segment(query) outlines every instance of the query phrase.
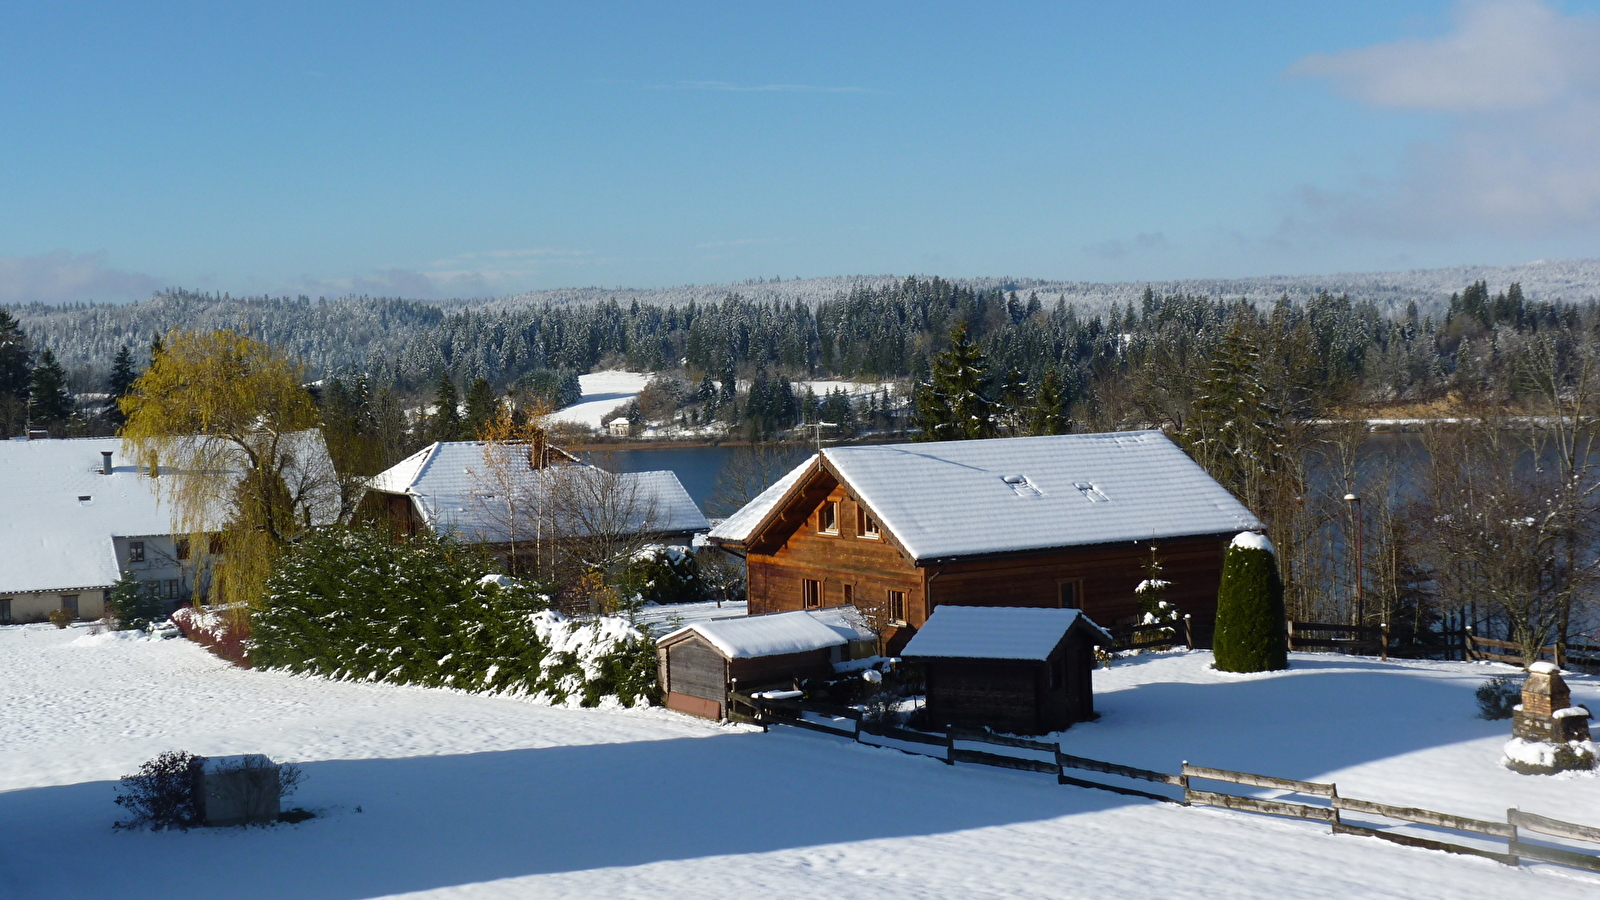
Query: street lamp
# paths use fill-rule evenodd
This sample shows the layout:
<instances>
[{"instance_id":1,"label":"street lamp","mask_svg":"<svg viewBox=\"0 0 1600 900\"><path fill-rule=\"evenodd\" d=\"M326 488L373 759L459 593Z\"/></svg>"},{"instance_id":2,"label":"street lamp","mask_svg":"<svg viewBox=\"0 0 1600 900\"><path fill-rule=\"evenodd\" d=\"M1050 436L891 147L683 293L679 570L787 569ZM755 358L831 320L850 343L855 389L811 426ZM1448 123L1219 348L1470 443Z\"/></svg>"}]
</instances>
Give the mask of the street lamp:
<instances>
[{"instance_id":1,"label":"street lamp","mask_svg":"<svg viewBox=\"0 0 1600 900\"><path fill-rule=\"evenodd\" d=\"M1361 499L1355 493L1347 493L1342 499L1351 504L1353 525L1355 537L1355 604L1356 622L1358 626L1364 625L1364 598L1363 555L1362 545L1363 531L1360 510Z\"/></svg>"}]
</instances>

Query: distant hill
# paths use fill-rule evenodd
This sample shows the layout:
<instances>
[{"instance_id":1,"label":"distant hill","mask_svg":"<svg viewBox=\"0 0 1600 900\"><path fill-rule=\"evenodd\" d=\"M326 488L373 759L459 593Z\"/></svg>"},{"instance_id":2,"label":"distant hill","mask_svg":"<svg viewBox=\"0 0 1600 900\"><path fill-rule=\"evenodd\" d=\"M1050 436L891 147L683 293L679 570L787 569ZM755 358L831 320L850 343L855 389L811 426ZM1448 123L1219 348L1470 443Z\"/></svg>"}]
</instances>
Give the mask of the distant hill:
<instances>
[{"instance_id":1,"label":"distant hill","mask_svg":"<svg viewBox=\"0 0 1600 900\"><path fill-rule=\"evenodd\" d=\"M174 327L201 328L229 327L282 346L306 361L314 374L375 366L374 362L406 355L415 367L428 368L431 336L456 316L495 319L537 306L584 306L613 301L622 306L713 303L733 294L757 303L789 302L810 306L858 287L879 287L901 280L903 276L867 275L641 289L592 287L537 291L486 300L422 301L361 296L324 301L284 297L239 298L173 290L134 304L23 305L10 308L36 345L51 347L82 384L99 381L119 346L147 347L153 336ZM1423 315L1441 315L1451 294L1478 280L1486 281L1492 294L1517 281L1528 300L1600 300L1600 259L1544 260L1510 266L1464 266L1401 272L1101 283L1015 278L949 279L973 288L1037 293L1047 307L1061 297L1087 315L1101 315L1112 305L1137 304L1146 287L1161 295L1184 293L1268 303L1285 294L1299 302L1322 291L1374 302L1385 314L1399 314L1413 301Z\"/></svg>"}]
</instances>

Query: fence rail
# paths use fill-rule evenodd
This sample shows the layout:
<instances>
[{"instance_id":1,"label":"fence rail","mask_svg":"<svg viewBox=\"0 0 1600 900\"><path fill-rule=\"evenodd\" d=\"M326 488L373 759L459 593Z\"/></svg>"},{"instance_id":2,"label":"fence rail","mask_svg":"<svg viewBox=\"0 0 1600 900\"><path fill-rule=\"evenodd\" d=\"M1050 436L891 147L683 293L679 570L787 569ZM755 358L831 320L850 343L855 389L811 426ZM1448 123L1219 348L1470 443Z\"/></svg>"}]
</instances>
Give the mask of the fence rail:
<instances>
[{"instance_id":1,"label":"fence rail","mask_svg":"<svg viewBox=\"0 0 1600 900\"><path fill-rule=\"evenodd\" d=\"M874 737L932 748L927 752L897 748L903 752L940 759L947 764L963 763L1055 775L1058 783L1187 806L1205 806L1327 823L1333 833L1376 838L1399 845L1486 858L1514 867L1526 859L1600 872L1600 829L1509 808L1504 823L1341 796L1336 785L1182 763L1178 775L1063 753L1060 744L966 728L950 728L941 735L863 720L860 710L797 699L772 700L736 692L731 708L741 705L753 711L747 720L762 726L785 725L851 739L883 748L863 738ZM1506 842L1504 851L1344 821L1346 813L1390 819L1408 826L1421 826L1465 833L1467 839ZM1211 781L1328 799L1327 805L1299 802L1281 797L1267 798L1193 788L1191 780ZM1181 798L1067 774L1082 771L1181 788ZM1049 760L957 747L957 742L981 743L989 747L1051 753ZM1593 846L1594 853L1525 840L1527 833ZM849 724L840 726L804 719L807 711Z\"/></svg>"}]
</instances>

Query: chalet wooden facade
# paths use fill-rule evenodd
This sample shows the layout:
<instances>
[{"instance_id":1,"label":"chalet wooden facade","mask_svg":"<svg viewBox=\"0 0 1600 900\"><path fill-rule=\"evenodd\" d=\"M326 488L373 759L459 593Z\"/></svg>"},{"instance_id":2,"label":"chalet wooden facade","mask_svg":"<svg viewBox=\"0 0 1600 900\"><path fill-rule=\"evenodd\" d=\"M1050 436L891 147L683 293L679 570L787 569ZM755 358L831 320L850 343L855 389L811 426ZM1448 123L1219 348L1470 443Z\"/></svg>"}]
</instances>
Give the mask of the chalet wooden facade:
<instances>
[{"instance_id":1,"label":"chalet wooden facade","mask_svg":"<svg viewBox=\"0 0 1600 900\"><path fill-rule=\"evenodd\" d=\"M902 651L906 661L921 666L925 687L925 713L929 727L985 727L1005 733L1040 734L1064 730L1075 722L1095 719L1092 685L1095 646L1110 645L1111 637L1076 609L940 606Z\"/></svg>"},{"instance_id":2,"label":"chalet wooden facade","mask_svg":"<svg viewBox=\"0 0 1600 900\"><path fill-rule=\"evenodd\" d=\"M753 614L851 604L861 609L881 634L885 653L896 654L937 608L945 605L1077 608L1105 625L1130 622L1140 613L1135 588L1143 579L1152 541L1159 547L1169 601L1190 615L1203 637L1214 617L1224 551L1234 533L1262 528L1260 521L1158 431L973 441L825 448L711 532L711 541L747 559L749 611Z\"/></svg>"}]
</instances>

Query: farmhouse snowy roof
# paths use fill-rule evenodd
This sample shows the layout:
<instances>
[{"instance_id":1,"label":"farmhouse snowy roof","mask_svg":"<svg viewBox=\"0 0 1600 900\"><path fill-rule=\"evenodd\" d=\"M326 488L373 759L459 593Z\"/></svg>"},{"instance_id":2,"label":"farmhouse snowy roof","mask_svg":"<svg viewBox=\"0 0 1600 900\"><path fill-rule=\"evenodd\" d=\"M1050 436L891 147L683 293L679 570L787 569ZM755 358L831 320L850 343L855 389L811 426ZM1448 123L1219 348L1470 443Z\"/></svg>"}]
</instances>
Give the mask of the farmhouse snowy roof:
<instances>
[{"instance_id":1,"label":"farmhouse snowy roof","mask_svg":"<svg viewBox=\"0 0 1600 900\"><path fill-rule=\"evenodd\" d=\"M921 564L938 558L1004 553L1091 544L1244 531L1263 527L1258 519L1170 440L1155 430L984 440L827 448L795 469L710 533L713 539L734 543L749 541L820 464L844 482L906 552Z\"/></svg>"},{"instance_id":2,"label":"farmhouse snowy roof","mask_svg":"<svg viewBox=\"0 0 1600 900\"><path fill-rule=\"evenodd\" d=\"M465 539L494 543L510 540L506 493L526 509L515 517L533 516L554 490L574 487L574 479L616 478L612 511L636 530L667 533L703 531L711 527L672 470L611 474L592 466L577 464L531 468L519 447L479 442L436 442L368 481L369 491L412 496L425 522L436 531L452 530Z\"/></svg>"},{"instance_id":3,"label":"farmhouse snowy roof","mask_svg":"<svg viewBox=\"0 0 1600 900\"><path fill-rule=\"evenodd\" d=\"M7 549L0 557L0 593L100 588L114 584L121 577L112 537L167 535L173 532L172 511L156 492L158 482L141 473L125 456L120 438L0 440L0 545ZM326 464L327 454L319 431L294 436L305 443L306 454L314 466ZM337 487L329 482L331 509L323 502L319 521L331 521L338 513ZM183 478L183 471L161 466L162 478ZM112 453L112 473L103 474L104 453ZM207 530L222 526L219 517Z\"/></svg>"},{"instance_id":4,"label":"farmhouse snowy roof","mask_svg":"<svg viewBox=\"0 0 1600 900\"><path fill-rule=\"evenodd\" d=\"M694 623L661 638L659 643L671 642L675 638L693 631L700 634L730 659L743 659L803 652L844 645L852 641L876 638L855 607L835 607L818 610L800 611L712 620Z\"/></svg>"},{"instance_id":5,"label":"farmhouse snowy roof","mask_svg":"<svg viewBox=\"0 0 1600 900\"><path fill-rule=\"evenodd\" d=\"M1067 632L1080 619L1093 628L1108 645L1111 637L1076 609L1040 608L938 606L900 654L907 658L936 658L1045 660Z\"/></svg>"}]
</instances>

